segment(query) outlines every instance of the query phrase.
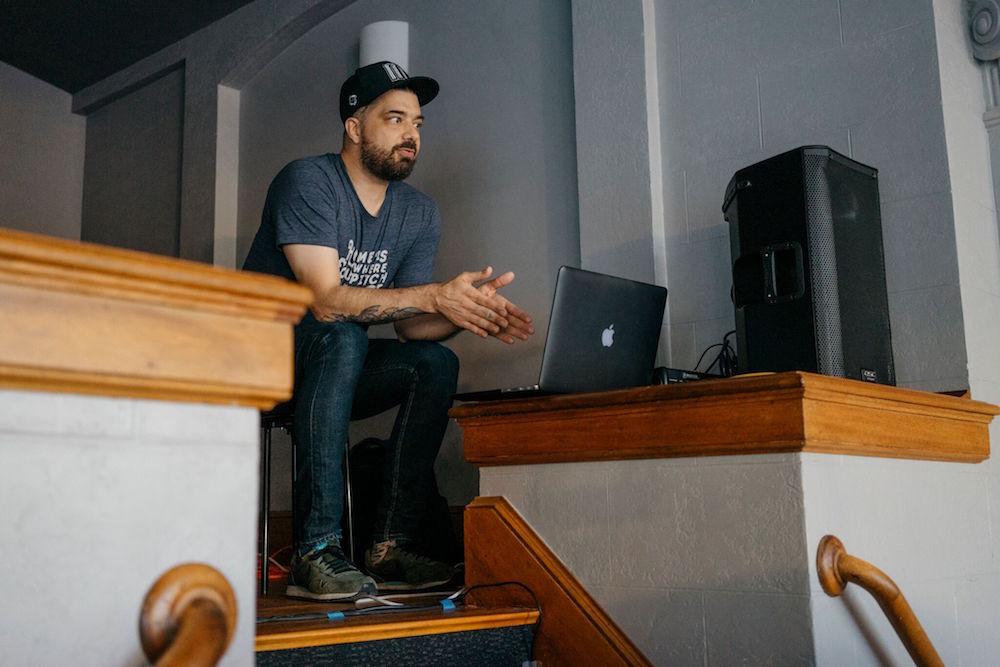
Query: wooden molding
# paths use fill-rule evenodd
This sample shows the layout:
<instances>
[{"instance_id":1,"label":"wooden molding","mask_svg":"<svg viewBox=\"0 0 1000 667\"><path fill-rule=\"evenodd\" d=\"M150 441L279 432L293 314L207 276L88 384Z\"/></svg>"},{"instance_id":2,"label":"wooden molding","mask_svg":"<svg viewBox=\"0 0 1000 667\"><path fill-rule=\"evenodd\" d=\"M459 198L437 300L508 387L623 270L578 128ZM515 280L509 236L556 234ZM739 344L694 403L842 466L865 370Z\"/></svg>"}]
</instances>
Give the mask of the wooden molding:
<instances>
[{"instance_id":1,"label":"wooden molding","mask_svg":"<svg viewBox=\"0 0 1000 667\"><path fill-rule=\"evenodd\" d=\"M465 514L465 547L466 585L470 587L501 582L518 581L532 591L540 603L542 614L532 658L544 665L646 665L650 663L508 502L503 497L478 497L467 507ZM520 587L504 586L478 589L469 593L479 606L527 605L533 601Z\"/></svg>"},{"instance_id":2,"label":"wooden molding","mask_svg":"<svg viewBox=\"0 0 1000 667\"><path fill-rule=\"evenodd\" d=\"M989 457L989 423L1000 410L997 406L969 399L795 371L774 374L645 387L608 392L460 405L450 412L462 428L465 457L474 464L484 466L562 462L790 452L812 452L965 462L979 462Z\"/></svg>"},{"instance_id":3,"label":"wooden molding","mask_svg":"<svg viewBox=\"0 0 1000 667\"><path fill-rule=\"evenodd\" d=\"M256 651L261 652L350 643L395 639L433 634L461 632L535 624L538 616L537 611L520 609L486 609L466 608L450 612L439 611L436 616L429 612L400 612L390 616L361 616L338 622L326 621L310 621L306 622L278 621L271 623L257 624Z\"/></svg>"},{"instance_id":4,"label":"wooden molding","mask_svg":"<svg viewBox=\"0 0 1000 667\"><path fill-rule=\"evenodd\" d=\"M51 238L0 228L0 301L3 305L4 326L0 330L0 388L69 392L114 396L246 405L266 409L290 396L292 385L292 328L312 301L311 291L288 280L143 253Z\"/></svg>"}]
</instances>

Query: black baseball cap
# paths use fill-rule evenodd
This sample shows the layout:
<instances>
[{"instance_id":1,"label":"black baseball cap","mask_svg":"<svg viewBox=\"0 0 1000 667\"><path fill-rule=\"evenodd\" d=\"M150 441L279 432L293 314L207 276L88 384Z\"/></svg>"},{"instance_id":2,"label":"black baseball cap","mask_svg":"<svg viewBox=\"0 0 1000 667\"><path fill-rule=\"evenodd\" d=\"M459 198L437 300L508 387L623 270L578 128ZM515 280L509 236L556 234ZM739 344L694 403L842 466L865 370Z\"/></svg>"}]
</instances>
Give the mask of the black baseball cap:
<instances>
[{"instance_id":1,"label":"black baseball cap","mask_svg":"<svg viewBox=\"0 0 1000 667\"><path fill-rule=\"evenodd\" d=\"M439 92L439 84L434 79L427 77L411 77L398 65L389 61L383 61L358 68L342 85L340 96L340 113L342 121L346 121L358 109L367 105L389 90L404 88L411 90L415 93L421 106L433 100Z\"/></svg>"}]
</instances>

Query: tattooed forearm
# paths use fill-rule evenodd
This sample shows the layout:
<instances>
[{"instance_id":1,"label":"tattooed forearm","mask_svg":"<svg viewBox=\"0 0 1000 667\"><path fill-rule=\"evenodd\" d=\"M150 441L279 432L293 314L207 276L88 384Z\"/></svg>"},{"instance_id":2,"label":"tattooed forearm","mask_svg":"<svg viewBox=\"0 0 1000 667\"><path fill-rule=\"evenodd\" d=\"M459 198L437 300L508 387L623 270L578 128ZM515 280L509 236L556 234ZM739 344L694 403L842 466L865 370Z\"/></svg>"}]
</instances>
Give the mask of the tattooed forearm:
<instances>
[{"instance_id":1,"label":"tattooed forearm","mask_svg":"<svg viewBox=\"0 0 1000 667\"><path fill-rule=\"evenodd\" d=\"M422 313L419 309L412 307L383 307L379 305L372 305L356 315L350 315L331 313L325 320L332 322L354 322L367 325L384 323L413 317Z\"/></svg>"}]
</instances>

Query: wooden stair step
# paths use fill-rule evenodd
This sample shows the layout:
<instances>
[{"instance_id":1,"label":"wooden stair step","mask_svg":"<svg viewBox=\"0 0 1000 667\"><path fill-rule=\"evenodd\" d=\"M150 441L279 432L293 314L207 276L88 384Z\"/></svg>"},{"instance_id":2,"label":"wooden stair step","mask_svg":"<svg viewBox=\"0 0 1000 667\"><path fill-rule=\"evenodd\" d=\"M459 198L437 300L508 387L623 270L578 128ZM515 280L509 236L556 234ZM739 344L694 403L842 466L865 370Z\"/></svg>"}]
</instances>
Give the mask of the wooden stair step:
<instances>
[{"instance_id":1,"label":"wooden stair step","mask_svg":"<svg viewBox=\"0 0 1000 667\"><path fill-rule=\"evenodd\" d=\"M418 636L482 630L536 624L538 617L538 610L519 608L491 609L468 607L451 611L433 610L367 615L336 621L318 619L306 621L284 621L257 625L256 651L267 651L395 639Z\"/></svg>"},{"instance_id":2,"label":"wooden stair step","mask_svg":"<svg viewBox=\"0 0 1000 667\"><path fill-rule=\"evenodd\" d=\"M260 652L396 639L436 634L442 634L532 625L537 622L539 615L537 609L522 607L479 607L467 605L446 610L439 602L449 593L406 598L405 605L413 607L435 607L401 611L352 614L357 611L354 603L327 603L292 600L275 595L258 599L258 623L256 629L256 650ZM347 617L331 620L325 616L332 612L348 612ZM261 620L281 616L283 620L261 622Z\"/></svg>"}]
</instances>

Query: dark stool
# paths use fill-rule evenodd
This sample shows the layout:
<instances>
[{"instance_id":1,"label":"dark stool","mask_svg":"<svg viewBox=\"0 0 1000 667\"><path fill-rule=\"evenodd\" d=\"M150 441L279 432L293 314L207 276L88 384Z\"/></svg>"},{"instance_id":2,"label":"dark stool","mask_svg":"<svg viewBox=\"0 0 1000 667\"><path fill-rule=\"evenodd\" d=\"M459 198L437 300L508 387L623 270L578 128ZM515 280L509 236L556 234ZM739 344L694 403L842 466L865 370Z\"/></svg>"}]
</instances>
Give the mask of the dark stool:
<instances>
[{"instance_id":1,"label":"dark stool","mask_svg":"<svg viewBox=\"0 0 1000 667\"><path fill-rule=\"evenodd\" d=\"M293 489L294 489L296 465L295 460L294 415L292 402L277 405L270 411L261 413L261 441L259 531L261 563L259 589L262 596L267 596L269 577L269 536L271 459L272 429L282 428L292 438L293 476ZM355 550L354 541L353 507L349 450L349 442L345 450L344 466L345 484L345 512L347 520L348 554L352 559ZM293 528L294 526L294 496L293 498ZM293 547L295 537L293 533Z\"/></svg>"}]
</instances>

